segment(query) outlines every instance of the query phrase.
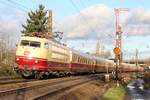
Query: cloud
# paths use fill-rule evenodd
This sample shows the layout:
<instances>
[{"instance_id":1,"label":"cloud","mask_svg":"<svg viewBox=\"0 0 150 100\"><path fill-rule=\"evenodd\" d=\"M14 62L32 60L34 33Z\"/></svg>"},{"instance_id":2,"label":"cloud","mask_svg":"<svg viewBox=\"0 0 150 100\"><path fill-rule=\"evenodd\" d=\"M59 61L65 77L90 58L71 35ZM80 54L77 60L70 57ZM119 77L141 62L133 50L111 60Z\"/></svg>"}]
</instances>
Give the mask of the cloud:
<instances>
[{"instance_id":1,"label":"cloud","mask_svg":"<svg viewBox=\"0 0 150 100\"><path fill-rule=\"evenodd\" d=\"M66 17L63 21L59 27L64 33L65 37L64 39L67 39L69 43L78 49L80 48L83 51L87 51L89 50L93 52L95 51L96 43L97 41L94 40L98 39L95 37L99 36L100 39L102 44L108 49L109 49L111 52L115 45L115 21L116 21L115 17L114 8L112 8L103 4L97 4L81 10L81 11L71 16ZM136 8L134 9L130 9L129 12L122 12L120 18L123 34L123 50L129 50L129 52L136 52L132 49L139 48L137 49L144 48L145 47L141 47L142 44L143 46L148 39L145 40L145 35L146 35L150 36L150 10L147 10L143 8ZM88 41L87 43L85 43L85 48L87 49L83 49L81 48L84 48L80 45L83 44L83 41ZM139 41L138 37L141 37L140 40L145 42L136 42ZM93 41L91 44L89 41ZM124 55L125 57L127 56L125 55ZM139 46L140 43L140 48Z\"/></svg>"},{"instance_id":2,"label":"cloud","mask_svg":"<svg viewBox=\"0 0 150 100\"><path fill-rule=\"evenodd\" d=\"M94 39L98 36L102 39L108 40L106 41L111 43L114 38L115 34L115 20L114 9L107 6L103 4L97 4L84 9L74 15L66 17L62 23L60 28L64 33L65 37L68 39ZM135 36L141 35L139 36L149 35L150 31L150 10L146 10L142 8L137 8L135 9L130 9L130 11L121 13L121 19L120 17L122 28L122 30L124 34L130 36L137 35Z\"/></svg>"},{"instance_id":3,"label":"cloud","mask_svg":"<svg viewBox=\"0 0 150 100\"><path fill-rule=\"evenodd\" d=\"M124 29L123 29L125 33L127 33L129 36L134 35L144 36L145 35L149 35L150 31L150 10L146 10L142 8L139 8L131 10L130 14L124 23L123 22L124 26L123 24Z\"/></svg>"},{"instance_id":4,"label":"cloud","mask_svg":"<svg viewBox=\"0 0 150 100\"><path fill-rule=\"evenodd\" d=\"M114 26L113 15L113 10L110 8L102 4L98 4L98 5L91 6L82 10L76 14L71 16L66 17L62 23L61 25L61 29L62 29L66 38L73 39L94 39L98 36L103 38L113 33Z\"/></svg>"},{"instance_id":5,"label":"cloud","mask_svg":"<svg viewBox=\"0 0 150 100\"><path fill-rule=\"evenodd\" d=\"M0 34L1 38L4 37L10 36L9 37L14 39L18 38L21 34L20 32L22 27L21 26L23 22L24 24L26 16L25 13L24 13L20 11L16 10L16 11L11 13L11 12L7 15L5 14L0 16Z\"/></svg>"}]
</instances>

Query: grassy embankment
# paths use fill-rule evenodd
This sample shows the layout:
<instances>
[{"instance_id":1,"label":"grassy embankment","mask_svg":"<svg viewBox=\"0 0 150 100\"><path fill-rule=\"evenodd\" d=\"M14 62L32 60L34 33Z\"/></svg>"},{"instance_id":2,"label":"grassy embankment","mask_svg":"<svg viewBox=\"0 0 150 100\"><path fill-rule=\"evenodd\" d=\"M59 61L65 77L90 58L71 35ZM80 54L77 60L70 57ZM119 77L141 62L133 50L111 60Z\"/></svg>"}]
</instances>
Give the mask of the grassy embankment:
<instances>
[{"instance_id":1,"label":"grassy embankment","mask_svg":"<svg viewBox=\"0 0 150 100\"><path fill-rule=\"evenodd\" d=\"M109 83L109 89L103 94L102 99L105 100L124 100L126 93L126 86L131 80L136 78L135 75L136 77L135 73L133 74L125 74L121 80L120 83L121 83L119 87L116 86L116 82L114 81Z\"/></svg>"},{"instance_id":2,"label":"grassy embankment","mask_svg":"<svg viewBox=\"0 0 150 100\"><path fill-rule=\"evenodd\" d=\"M126 92L124 87L122 86L119 87L113 86L107 90L102 97L103 99L104 100L123 100L125 96L125 94Z\"/></svg>"}]
</instances>

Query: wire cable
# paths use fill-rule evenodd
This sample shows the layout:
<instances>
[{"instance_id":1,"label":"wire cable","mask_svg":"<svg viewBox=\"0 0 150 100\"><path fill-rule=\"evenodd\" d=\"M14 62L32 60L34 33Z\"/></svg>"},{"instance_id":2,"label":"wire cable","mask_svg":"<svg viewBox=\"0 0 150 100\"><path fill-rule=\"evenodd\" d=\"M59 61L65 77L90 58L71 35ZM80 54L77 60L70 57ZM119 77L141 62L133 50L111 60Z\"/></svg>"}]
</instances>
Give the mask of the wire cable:
<instances>
[{"instance_id":1,"label":"wire cable","mask_svg":"<svg viewBox=\"0 0 150 100\"><path fill-rule=\"evenodd\" d=\"M84 16L79 10L77 5L72 1L74 0L70 0L71 3L77 11L77 13L78 11L81 17L82 17L86 24L89 24L87 20ZM91 31L94 33L97 33L94 29L97 28L98 26L97 22L95 25L95 28L93 27L91 27ZM81 3L84 7L85 9L85 6L83 2L83 1L80 0L80 5ZM110 34L106 35L111 38L114 37ZM105 33L106 33L106 32L105 31Z\"/></svg>"}]
</instances>

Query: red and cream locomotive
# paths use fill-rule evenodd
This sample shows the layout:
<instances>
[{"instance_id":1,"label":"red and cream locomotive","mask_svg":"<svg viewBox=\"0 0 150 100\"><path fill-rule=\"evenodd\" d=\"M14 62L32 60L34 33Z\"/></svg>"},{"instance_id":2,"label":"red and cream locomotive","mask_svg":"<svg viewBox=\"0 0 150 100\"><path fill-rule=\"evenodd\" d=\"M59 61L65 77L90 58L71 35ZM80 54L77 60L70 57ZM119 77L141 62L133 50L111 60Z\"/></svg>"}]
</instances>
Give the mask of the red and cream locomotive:
<instances>
[{"instance_id":1,"label":"red and cream locomotive","mask_svg":"<svg viewBox=\"0 0 150 100\"><path fill-rule=\"evenodd\" d=\"M16 49L16 61L15 68L17 72L25 78L33 77L37 78L41 78L46 77L53 75L61 75L59 74L68 75L82 73L92 73L107 72L105 71L111 72L115 69L114 66L114 62L110 60L108 60L98 57L92 56L88 54L86 54L73 50L62 44L56 41L42 37L28 36L24 36L20 38L19 43ZM121 67L123 71L135 71L135 66L128 64L122 64L122 66ZM140 68L136 71L142 70L142 68Z\"/></svg>"}]
</instances>

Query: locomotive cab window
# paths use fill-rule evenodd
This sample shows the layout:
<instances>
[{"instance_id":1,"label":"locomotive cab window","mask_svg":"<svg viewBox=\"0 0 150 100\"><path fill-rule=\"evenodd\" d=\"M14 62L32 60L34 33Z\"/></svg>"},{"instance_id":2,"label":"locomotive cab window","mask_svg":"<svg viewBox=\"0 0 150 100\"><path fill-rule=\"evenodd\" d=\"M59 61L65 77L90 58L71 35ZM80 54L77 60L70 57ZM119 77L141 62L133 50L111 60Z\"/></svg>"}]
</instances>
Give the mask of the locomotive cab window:
<instances>
[{"instance_id":1,"label":"locomotive cab window","mask_svg":"<svg viewBox=\"0 0 150 100\"><path fill-rule=\"evenodd\" d=\"M20 44L22 46L27 46L36 47L40 47L41 43L39 42L34 41L22 40Z\"/></svg>"},{"instance_id":2,"label":"locomotive cab window","mask_svg":"<svg viewBox=\"0 0 150 100\"><path fill-rule=\"evenodd\" d=\"M40 42L32 41L30 42L30 46L35 47L40 47L41 43Z\"/></svg>"},{"instance_id":3,"label":"locomotive cab window","mask_svg":"<svg viewBox=\"0 0 150 100\"><path fill-rule=\"evenodd\" d=\"M23 46L29 46L29 41L25 40L22 40L20 45Z\"/></svg>"}]
</instances>

